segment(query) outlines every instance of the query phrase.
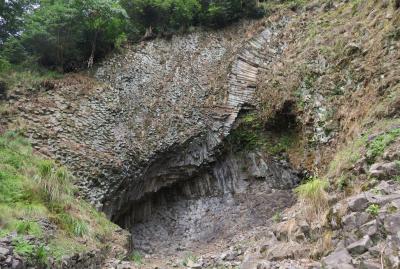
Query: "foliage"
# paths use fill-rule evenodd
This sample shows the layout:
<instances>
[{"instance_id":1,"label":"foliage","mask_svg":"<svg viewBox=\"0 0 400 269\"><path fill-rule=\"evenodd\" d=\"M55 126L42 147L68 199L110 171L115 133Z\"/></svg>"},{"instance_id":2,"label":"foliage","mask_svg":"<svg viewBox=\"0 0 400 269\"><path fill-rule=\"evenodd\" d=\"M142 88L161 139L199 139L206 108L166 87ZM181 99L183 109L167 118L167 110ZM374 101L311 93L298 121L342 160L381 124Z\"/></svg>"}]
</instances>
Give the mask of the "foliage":
<instances>
[{"instance_id":1,"label":"foliage","mask_svg":"<svg viewBox=\"0 0 400 269\"><path fill-rule=\"evenodd\" d=\"M193 25L202 25L219 27L243 17L257 17L263 14L261 9L257 6L257 1L253 0L246 1L236 0L220 0L216 1L204 0L121 0L121 5L125 8L131 19L132 25L141 27L142 34L147 29L153 29L157 32L174 31Z\"/></svg>"},{"instance_id":2,"label":"foliage","mask_svg":"<svg viewBox=\"0 0 400 269\"><path fill-rule=\"evenodd\" d=\"M140 266L143 262L143 258L140 252L136 250L135 250L130 254L129 259L129 260L134 262L137 266Z\"/></svg>"},{"instance_id":3,"label":"foliage","mask_svg":"<svg viewBox=\"0 0 400 269\"><path fill-rule=\"evenodd\" d=\"M32 235L39 239L49 243L52 247L47 251L47 246L32 246L20 238L16 242L16 251L21 255L28 256L41 264L48 256L59 257L77 250L85 249L91 246L101 246L110 235L115 226L102 214L97 212L87 203L74 197L72 182L72 177L66 169L49 160L45 160L35 155L28 141L15 132L8 132L0 136L0 225L1 237L14 231L21 235ZM45 219L57 227L55 233L50 236L40 224L39 219ZM85 244L78 238L85 237Z\"/></svg>"},{"instance_id":4,"label":"foliage","mask_svg":"<svg viewBox=\"0 0 400 269\"><path fill-rule=\"evenodd\" d=\"M16 35L20 31L22 27L24 22L22 17L25 12L31 11L38 2L37 0L13 0L11 1L0 1L0 19L1 17L0 24L0 44L4 42L8 37Z\"/></svg>"},{"instance_id":5,"label":"foliage","mask_svg":"<svg viewBox=\"0 0 400 269\"><path fill-rule=\"evenodd\" d=\"M309 217L315 216L319 216L326 208L328 204L326 191L329 187L329 183L327 180L316 177L312 177L305 183L297 187L294 191L302 201L302 202L306 204L308 208L310 213Z\"/></svg>"},{"instance_id":6,"label":"foliage","mask_svg":"<svg viewBox=\"0 0 400 269\"><path fill-rule=\"evenodd\" d=\"M91 67L95 60L103 57L112 50L118 48L129 39L136 40L145 34L150 35L154 33L170 33L183 29L187 29L191 26L200 25L219 27L243 17L256 17L263 14L256 0L154 0L41 0L15 0L0 4L1 29L0 34L0 72L9 69L8 63L29 66L33 63L38 63L48 68L60 71L71 71L86 66Z\"/></svg>"},{"instance_id":7,"label":"foliage","mask_svg":"<svg viewBox=\"0 0 400 269\"><path fill-rule=\"evenodd\" d=\"M374 162L376 158L382 155L385 149L399 137L400 137L400 128L394 128L396 129L389 130L389 131L379 135L367 144L367 160L370 164Z\"/></svg>"},{"instance_id":8,"label":"foliage","mask_svg":"<svg viewBox=\"0 0 400 269\"><path fill-rule=\"evenodd\" d=\"M197 258L194 254L190 253L187 253L184 258L182 262L183 267L184 266L188 266L190 260L191 261L195 263L198 261L198 256Z\"/></svg>"},{"instance_id":9,"label":"foliage","mask_svg":"<svg viewBox=\"0 0 400 269\"><path fill-rule=\"evenodd\" d=\"M15 248L15 252L20 255L26 257L30 262L35 264L36 265L43 265L43 266L47 265L49 256L49 253L45 245L35 245L21 237L17 237L13 242L13 244Z\"/></svg>"},{"instance_id":10,"label":"foliage","mask_svg":"<svg viewBox=\"0 0 400 269\"><path fill-rule=\"evenodd\" d=\"M281 221L282 220L282 216L280 212L277 212L273 215L272 220L277 223Z\"/></svg>"},{"instance_id":11,"label":"foliage","mask_svg":"<svg viewBox=\"0 0 400 269\"><path fill-rule=\"evenodd\" d=\"M379 213L380 209L379 205L375 204L371 204L371 206L370 204L366 210L366 212L373 216L377 216Z\"/></svg>"}]
</instances>

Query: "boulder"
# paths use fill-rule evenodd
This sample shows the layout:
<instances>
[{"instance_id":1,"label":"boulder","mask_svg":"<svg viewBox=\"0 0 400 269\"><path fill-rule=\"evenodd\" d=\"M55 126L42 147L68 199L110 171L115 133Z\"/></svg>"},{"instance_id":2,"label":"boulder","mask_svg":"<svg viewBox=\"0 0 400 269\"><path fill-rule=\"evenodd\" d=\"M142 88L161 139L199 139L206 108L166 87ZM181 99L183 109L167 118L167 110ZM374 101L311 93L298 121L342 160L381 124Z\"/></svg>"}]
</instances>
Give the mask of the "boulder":
<instances>
[{"instance_id":1,"label":"boulder","mask_svg":"<svg viewBox=\"0 0 400 269\"><path fill-rule=\"evenodd\" d=\"M369 235L365 235L363 238L347 246L347 250L352 254L358 255L356 254L362 254L368 250L368 248L372 246L373 244L373 243Z\"/></svg>"},{"instance_id":2,"label":"boulder","mask_svg":"<svg viewBox=\"0 0 400 269\"><path fill-rule=\"evenodd\" d=\"M12 251L9 249L4 247L0 247L0 255L4 255L5 256L11 254Z\"/></svg>"},{"instance_id":3,"label":"boulder","mask_svg":"<svg viewBox=\"0 0 400 269\"><path fill-rule=\"evenodd\" d=\"M369 235L371 237L375 236L378 232L378 225L377 220L373 220L369 222L364 224L360 228L361 233L365 235Z\"/></svg>"},{"instance_id":4,"label":"boulder","mask_svg":"<svg viewBox=\"0 0 400 269\"><path fill-rule=\"evenodd\" d=\"M355 212L359 212L363 211L368 207L368 203L369 201L365 194L366 193L362 193L358 195L350 198L348 201L348 206L351 211Z\"/></svg>"},{"instance_id":5,"label":"boulder","mask_svg":"<svg viewBox=\"0 0 400 269\"><path fill-rule=\"evenodd\" d=\"M362 269L381 269L381 265L373 261L362 261L360 264L359 268Z\"/></svg>"},{"instance_id":6,"label":"boulder","mask_svg":"<svg viewBox=\"0 0 400 269\"><path fill-rule=\"evenodd\" d=\"M394 162L391 162L387 163L376 163L371 166L369 170L369 174L373 177L380 179L384 179L385 178L395 176L400 174L400 166L398 163Z\"/></svg>"},{"instance_id":7,"label":"boulder","mask_svg":"<svg viewBox=\"0 0 400 269\"><path fill-rule=\"evenodd\" d=\"M335 251L326 257L322 259L322 261L323 265L327 268L347 268L344 266L352 266L351 264L352 258L349 253L346 249L341 249ZM343 266L344 267L339 267L339 266ZM352 268L354 267L350 267L348 268Z\"/></svg>"},{"instance_id":8,"label":"boulder","mask_svg":"<svg viewBox=\"0 0 400 269\"><path fill-rule=\"evenodd\" d=\"M362 225L368 222L368 221L370 217L368 213L364 212L353 212L347 215L342 218L343 229L347 231L353 231L351 230L357 229Z\"/></svg>"}]
</instances>

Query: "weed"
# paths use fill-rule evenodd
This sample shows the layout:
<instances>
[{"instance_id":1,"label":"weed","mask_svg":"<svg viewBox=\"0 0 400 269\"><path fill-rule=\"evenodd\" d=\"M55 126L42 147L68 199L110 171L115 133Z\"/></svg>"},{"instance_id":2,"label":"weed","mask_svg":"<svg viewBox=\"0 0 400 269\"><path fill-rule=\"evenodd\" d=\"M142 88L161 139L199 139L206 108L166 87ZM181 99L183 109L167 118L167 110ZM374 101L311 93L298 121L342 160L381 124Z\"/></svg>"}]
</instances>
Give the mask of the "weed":
<instances>
[{"instance_id":1,"label":"weed","mask_svg":"<svg viewBox=\"0 0 400 269\"><path fill-rule=\"evenodd\" d=\"M132 261L138 266L143 264L143 258L140 252L136 250L134 250L129 256L129 260Z\"/></svg>"},{"instance_id":2,"label":"weed","mask_svg":"<svg viewBox=\"0 0 400 269\"><path fill-rule=\"evenodd\" d=\"M57 216L60 226L67 230L70 234L81 237L85 235L89 234L89 227L87 223L85 221L77 219L71 216L70 214L66 213L62 213Z\"/></svg>"},{"instance_id":3,"label":"weed","mask_svg":"<svg viewBox=\"0 0 400 269\"><path fill-rule=\"evenodd\" d=\"M17 237L13 242L15 252L18 254L22 256L32 256L34 252L35 248L35 246L31 244L31 243L20 237Z\"/></svg>"},{"instance_id":4,"label":"weed","mask_svg":"<svg viewBox=\"0 0 400 269\"><path fill-rule=\"evenodd\" d=\"M40 226L34 221L39 218L47 219L59 228L55 231L54 236L48 243L50 250L48 251L46 246L35 246L19 237L14 242L15 250L18 254L29 257L38 263L45 263L48 255L59 261L63 255L71 255L78 252L83 252L94 246L100 246L104 244L102 240L108 237L115 226L102 214L97 212L87 203L74 197L73 192L72 177L66 169L57 165L54 161L43 159L33 154L32 149L28 141L20 136L18 132L7 132L0 135L0 238L15 231L19 234L29 234L39 238L43 236L43 232ZM77 238L85 236L85 244Z\"/></svg>"},{"instance_id":5,"label":"weed","mask_svg":"<svg viewBox=\"0 0 400 269\"><path fill-rule=\"evenodd\" d=\"M344 191L345 189L348 185L348 181L346 177L342 175L337 181L337 187L339 191Z\"/></svg>"},{"instance_id":6,"label":"weed","mask_svg":"<svg viewBox=\"0 0 400 269\"><path fill-rule=\"evenodd\" d=\"M191 261L195 263L198 261L198 257L197 257L191 253L187 253L184 258L182 262L183 267L184 266L188 266L190 260Z\"/></svg>"},{"instance_id":7,"label":"weed","mask_svg":"<svg viewBox=\"0 0 400 269\"><path fill-rule=\"evenodd\" d=\"M302 202L306 204L309 212L309 217L320 216L323 211L327 208L328 202L326 190L328 189L329 185L328 181L316 177L312 177L305 183L301 185L294 190L299 197L302 201Z\"/></svg>"},{"instance_id":8,"label":"weed","mask_svg":"<svg viewBox=\"0 0 400 269\"><path fill-rule=\"evenodd\" d=\"M400 135L400 128L395 128L383 134L379 135L367 144L367 160L369 164L372 164L376 159L376 158L381 156L386 148L397 139Z\"/></svg>"},{"instance_id":9,"label":"weed","mask_svg":"<svg viewBox=\"0 0 400 269\"><path fill-rule=\"evenodd\" d=\"M274 222L278 223L279 222L282 220L282 217L280 212L276 212L273 216L272 218Z\"/></svg>"},{"instance_id":10,"label":"weed","mask_svg":"<svg viewBox=\"0 0 400 269\"><path fill-rule=\"evenodd\" d=\"M37 237L43 236L42 235L42 230L40 226L36 222L28 220L20 220L15 223L15 230L16 230L18 234L27 234L34 235Z\"/></svg>"},{"instance_id":11,"label":"weed","mask_svg":"<svg viewBox=\"0 0 400 269\"><path fill-rule=\"evenodd\" d=\"M393 213L397 212L398 208L396 206L392 205L389 205L387 210L389 214L393 214Z\"/></svg>"},{"instance_id":12,"label":"weed","mask_svg":"<svg viewBox=\"0 0 400 269\"><path fill-rule=\"evenodd\" d=\"M45 265L47 265L49 258L49 253L47 249L44 245L40 245L40 246L36 248L34 254L34 258L38 264Z\"/></svg>"},{"instance_id":13,"label":"weed","mask_svg":"<svg viewBox=\"0 0 400 269\"><path fill-rule=\"evenodd\" d=\"M370 204L366 210L366 212L375 217L379 214L380 208L380 206L376 204L371 204L371 206Z\"/></svg>"}]
</instances>

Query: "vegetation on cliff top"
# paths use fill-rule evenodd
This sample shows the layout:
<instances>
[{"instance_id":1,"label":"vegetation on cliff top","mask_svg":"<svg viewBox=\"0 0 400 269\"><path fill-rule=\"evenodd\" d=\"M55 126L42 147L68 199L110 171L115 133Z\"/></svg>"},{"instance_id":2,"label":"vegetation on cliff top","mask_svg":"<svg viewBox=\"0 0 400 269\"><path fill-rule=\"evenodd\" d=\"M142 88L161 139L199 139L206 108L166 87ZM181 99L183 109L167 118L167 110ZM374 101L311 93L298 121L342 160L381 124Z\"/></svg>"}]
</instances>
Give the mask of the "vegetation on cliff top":
<instances>
[{"instance_id":1,"label":"vegetation on cliff top","mask_svg":"<svg viewBox=\"0 0 400 269\"><path fill-rule=\"evenodd\" d=\"M262 17L263 11L256 0L243 1L239 0L221 0L215 1L207 0L203 1L195 0L72 0L65 1L57 0L19 0L17 1L7 1L0 4L0 72L8 70L14 65L24 65L28 67L37 64L60 71L70 71L87 66L91 66L95 60L101 58L113 49L117 49L128 40L135 41L143 38L165 33L171 34L178 31L184 31L193 26L202 26L221 27L242 17Z\"/></svg>"},{"instance_id":2,"label":"vegetation on cliff top","mask_svg":"<svg viewBox=\"0 0 400 269\"><path fill-rule=\"evenodd\" d=\"M28 141L13 132L8 132L0 136L0 238L16 232L17 236L13 238L16 252L37 263L46 263L49 256L58 260L62 256L101 247L107 242L116 226L107 220L103 214L99 213L88 204L74 196L76 191L72 183L73 178L66 168L58 165L53 161L41 158L34 153ZM33 244L24 239L24 235L33 235L40 243Z\"/></svg>"}]
</instances>

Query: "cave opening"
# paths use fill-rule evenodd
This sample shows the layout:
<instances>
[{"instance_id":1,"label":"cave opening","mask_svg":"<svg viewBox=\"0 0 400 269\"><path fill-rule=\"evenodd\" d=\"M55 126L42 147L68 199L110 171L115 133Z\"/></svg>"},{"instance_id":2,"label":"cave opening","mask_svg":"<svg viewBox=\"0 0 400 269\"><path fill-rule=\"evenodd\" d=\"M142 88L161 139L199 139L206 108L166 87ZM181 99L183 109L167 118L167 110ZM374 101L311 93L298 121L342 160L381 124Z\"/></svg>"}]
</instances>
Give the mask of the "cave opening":
<instances>
[{"instance_id":1,"label":"cave opening","mask_svg":"<svg viewBox=\"0 0 400 269\"><path fill-rule=\"evenodd\" d=\"M274 116L265 123L264 128L265 131L277 137L288 133L295 134L300 131L300 125L297 119L295 108L295 103L292 101L285 101L280 109L276 112Z\"/></svg>"}]
</instances>

